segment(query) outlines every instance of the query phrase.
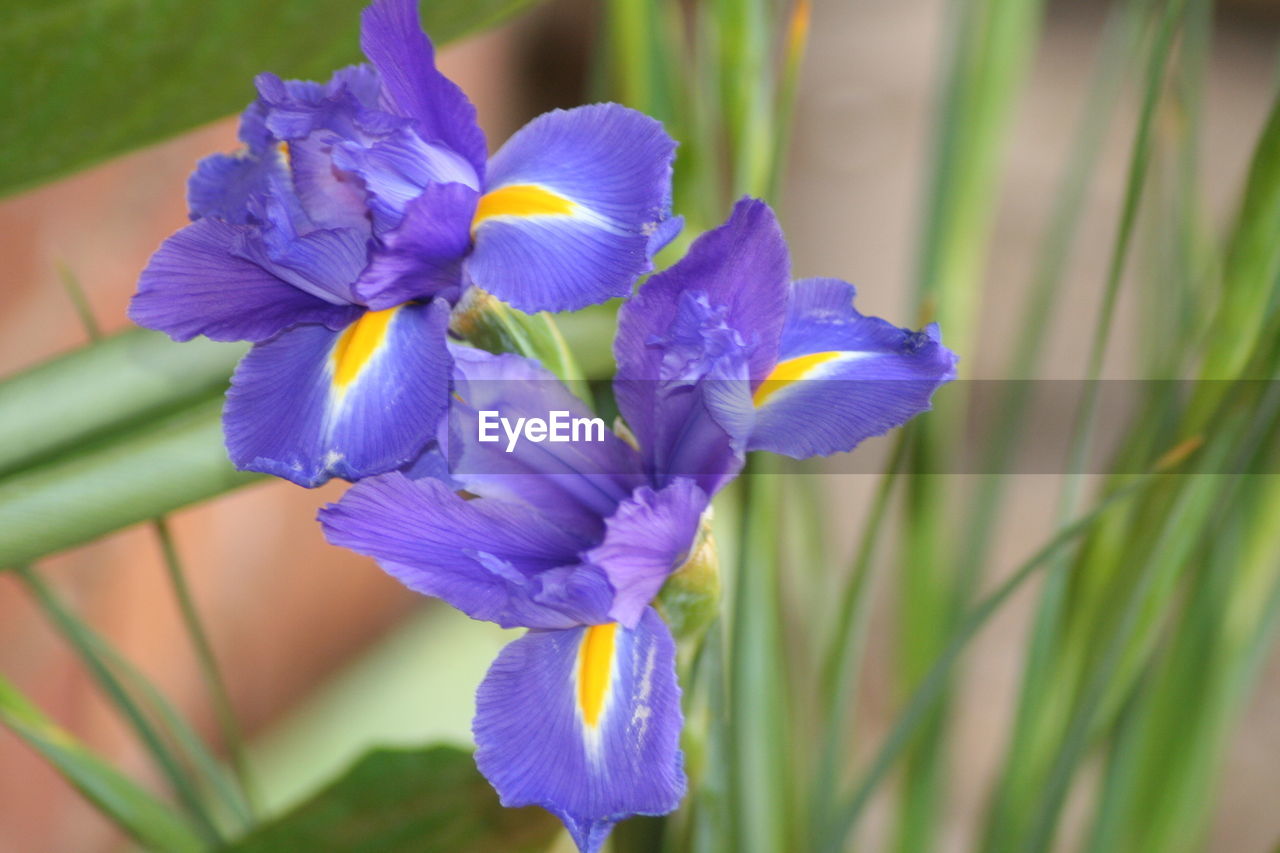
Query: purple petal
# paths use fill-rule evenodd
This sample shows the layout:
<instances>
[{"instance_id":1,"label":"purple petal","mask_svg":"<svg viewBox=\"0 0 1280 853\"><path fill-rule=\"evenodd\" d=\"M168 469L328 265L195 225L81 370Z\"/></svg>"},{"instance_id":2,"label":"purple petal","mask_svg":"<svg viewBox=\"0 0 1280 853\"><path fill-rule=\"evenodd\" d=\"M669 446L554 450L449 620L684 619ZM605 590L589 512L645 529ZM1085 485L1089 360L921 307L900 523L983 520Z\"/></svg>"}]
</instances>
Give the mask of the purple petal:
<instances>
[{"instance_id":1,"label":"purple petal","mask_svg":"<svg viewBox=\"0 0 1280 853\"><path fill-rule=\"evenodd\" d=\"M503 649L479 688L474 723L477 765L509 808L537 804L560 816L583 853L597 853L614 823L636 814L659 815L674 811L687 788L679 742L682 719L675 669L675 645L667 628L654 610L646 609L635 629L605 626L557 631L532 631Z\"/></svg>"},{"instance_id":2,"label":"purple petal","mask_svg":"<svg viewBox=\"0 0 1280 853\"><path fill-rule=\"evenodd\" d=\"M676 145L657 120L615 104L598 104L540 115L514 135L491 160L475 227L476 246L467 266L470 277L481 287L523 311L571 310L629 293L636 278L651 269L651 247L673 236L669 222L671 165Z\"/></svg>"},{"instance_id":3,"label":"purple petal","mask_svg":"<svg viewBox=\"0 0 1280 853\"><path fill-rule=\"evenodd\" d=\"M761 201L744 200L738 203L725 224L697 238L681 261L649 279L620 310L615 350L618 366L614 388L620 411L637 437L656 483L663 484L668 476L693 475L702 489L711 495L739 470L752 418L747 379L772 367L780 340L789 291L789 252L771 210Z\"/></svg>"},{"instance_id":4,"label":"purple petal","mask_svg":"<svg viewBox=\"0 0 1280 853\"><path fill-rule=\"evenodd\" d=\"M408 205L417 199L431 183L458 183L471 191L472 198L478 197L477 180L471 166L450 149L426 143L413 130L402 128L389 136L367 145L356 142L346 142L336 145L333 150L333 165L344 172L358 177L367 190L369 207L372 213L375 232L381 234L399 224ZM457 215L460 220L455 227L466 236L469 245L469 227L474 209L474 200L468 208Z\"/></svg>"},{"instance_id":5,"label":"purple petal","mask_svg":"<svg viewBox=\"0 0 1280 853\"><path fill-rule=\"evenodd\" d=\"M721 311L726 327L737 333L749 351L748 370L751 377L766 375L776 359L790 292L789 255L785 241L772 210L760 200L744 199L737 203L726 223L696 238L685 257L668 269L651 277L632 299L621 308L615 351L620 377L631 379L656 379L662 375L663 351L651 344L655 337L666 337L677 319L682 293L701 293L712 311ZM632 415L640 412L623 410L624 417L634 426Z\"/></svg>"},{"instance_id":6,"label":"purple petal","mask_svg":"<svg viewBox=\"0 0 1280 853\"><path fill-rule=\"evenodd\" d=\"M260 208L263 224L259 227L241 232L232 251L237 255L256 264L301 291L334 304L349 304L355 302L352 287L367 261L367 242L365 229L351 228L315 229L299 235L285 202L268 197Z\"/></svg>"},{"instance_id":7,"label":"purple petal","mask_svg":"<svg viewBox=\"0 0 1280 853\"><path fill-rule=\"evenodd\" d=\"M695 541L701 517L708 504L708 497L691 479L678 478L660 492L644 486L620 505L616 513L606 521L607 529L602 543L584 555L586 561L602 569L615 591L614 603L608 615L629 628L634 628L670 573L683 565Z\"/></svg>"},{"instance_id":8,"label":"purple petal","mask_svg":"<svg viewBox=\"0 0 1280 853\"><path fill-rule=\"evenodd\" d=\"M362 13L361 48L380 73L384 89L394 112L418 120L418 134L428 142L439 141L464 157L473 167L477 176L484 175L487 146L483 133L477 124L475 108L460 88L436 69L432 44L422 31L416 0L377 0Z\"/></svg>"},{"instance_id":9,"label":"purple petal","mask_svg":"<svg viewBox=\"0 0 1280 853\"><path fill-rule=\"evenodd\" d=\"M320 519L330 542L376 558L383 569L414 591L443 599L473 618L495 622L505 627L526 626L563 629L589 619L603 619L612 595L602 573L589 567L563 565L574 562L582 541L527 506L489 499L464 500L442 483L431 479L413 481L398 472L355 484L340 501L321 510Z\"/></svg>"},{"instance_id":10,"label":"purple petal","mask_svg":"<svg viewBox=\"0 0 1280 853\"><path fill-rule=\"evenodd\" d=\"M334 330L345 326L361 313L359 307L326 301L295 288L252 261L232 254L253 228L203 218L182 229L164 242L141 275L139 288L130 305L129 317L141 326L161 330L180 342L201 334L220 341L242 340L263 341L299 323L317 323Z\"/></svg>"},{"instance_id":11,"label":"purple petal","mask_svg":"<svg viewBox=\"0 0 1280 853\"><path fill-rule=\"evenodd\" d=\"M409 300L441 296L451 301L457 300L461 286L461 262L470 245L469 224L478 193L461 183L429 184L420 196L410 202L399 225L381 236L370 263L354 286L355 294L373 309L390 307Z\"/></svg>"},{"instance_id":12,"label":"purple petal","mask_svg":"<svg viewBox=\"0 0 1280 853\"><path fill-rule=\"evenodd\" d=\"M316 486L335 476L353 480L398 468L415 459L433 437L446 409L451 361L444 341L449 307L439 299L429 305L411 304L389 312L367 313L341 334L316 325L300 326L255 346L236 369L227 397L224 422L228 452L238 468L274 474L304 486Z\"/></svg>"},{"instance_id":13,"label":"purple petal","mask_svg":"<svg viewBox=\"0 0 1280 853\"><path fill-rule=\"evenodd\" d=\"M373 141L363 127L375 116L379 85L376 73L369 66L354 66L337 71L327 85L306 81L284 81L271 74L261 74L256 79L263 122L275 139L284 140L293 189L301 209L305 210L306 224L324 228L358 228L367 233L369 226L365 188L358 179L334 167L333 146L344 140L358 140L365 144ZM387 116L397 129L408 121Z\"/></svg>"},{"instance_id":14,"label":"purple petal","mask_svg":"<svg viewBox=\"0 0 1280 853\"><path fill-rule=\"evenodd\" d=\"M558 411L567 420L592 417L593 413L552 374L536 362L511 354L496 355L465 347L455 347L455 396L451 405L448 431L443 441L453 478L473 494L526 503L593 543L604 533L603 521L643 482L637 454L600 421L590 435L580 434L578 441L534 443L524 438L513 444L490 415L488 434L498 440L480 442L480 412L492 412L514 424L521 418L538 418L548 421Z\"/></svg>"},{"instance_id":15,"label":"purple petal","mask_svg":"<svg viewBox=\"0 0 1280 853\"><path fill-rule=\"evenodd\" d=\"M755 389L756 421L748 446L799 458L850 450L866 438L887 432L930 407L930 397L937 388L955 377L956 355L941 344L936 324L920 332L899 328L879 318L862 316L853 306L855 291L851 284L831 279L810 279L795 283L795 296L782 337L781 358L775 373Z\"/></svg>"}]
</instances>

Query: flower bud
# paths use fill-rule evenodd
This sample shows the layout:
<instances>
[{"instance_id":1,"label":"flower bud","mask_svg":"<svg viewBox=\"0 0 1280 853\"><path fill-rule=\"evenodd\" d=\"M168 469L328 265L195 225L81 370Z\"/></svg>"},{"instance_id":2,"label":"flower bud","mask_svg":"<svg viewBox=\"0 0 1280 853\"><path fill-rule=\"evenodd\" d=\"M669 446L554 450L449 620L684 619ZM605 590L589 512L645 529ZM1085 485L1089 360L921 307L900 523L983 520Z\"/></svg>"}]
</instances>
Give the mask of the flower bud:
<instances>
[{"instance_id":1,"label":"flower bud","mask_svg":"<svg viewBox=\"0 0 1280 853\"><path fill-rule=\"evenodd\" d=\"M718 615L721 590L718 555L708 513L702 520L696 540L685 563L668 577L658 597L659 608L677 641L697 640Z\"/></svg>"}]
</instances>

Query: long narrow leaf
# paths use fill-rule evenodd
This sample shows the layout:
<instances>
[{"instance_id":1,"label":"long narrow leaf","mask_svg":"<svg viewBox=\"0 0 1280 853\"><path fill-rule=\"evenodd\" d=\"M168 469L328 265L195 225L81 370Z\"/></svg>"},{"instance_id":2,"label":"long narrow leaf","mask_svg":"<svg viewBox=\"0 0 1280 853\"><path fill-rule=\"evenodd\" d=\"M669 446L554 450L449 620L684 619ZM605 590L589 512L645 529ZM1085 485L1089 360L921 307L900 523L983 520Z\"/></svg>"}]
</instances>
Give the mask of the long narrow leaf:
<instances>
[{"instance_id":1,"label":"long narrow leaf","mask_svg":"<svg viewBox=\"0 0 1280 853\"><path fill-rule=\"evenodd\" d=\"M171 809L82 745L52 722L8 681L0 675L0 722L37 751L105 815L147 848L165 853L186 853L205 849L200 840Z\"/></svg>"},{"instance_id":2,"label":"long narrow leaf","mask_svg":"<svg viewBox=\"0 0 1280 853\"><path fill-rule=\"evenodd\" d=\"M76 457L33 469L0 482L0 567L13 567L94 539L99 536L254 481L261 477L233 470L223 446L220 418L221 400L214 400L173 416L150 427Z\"/></svg>"}]
</instances>

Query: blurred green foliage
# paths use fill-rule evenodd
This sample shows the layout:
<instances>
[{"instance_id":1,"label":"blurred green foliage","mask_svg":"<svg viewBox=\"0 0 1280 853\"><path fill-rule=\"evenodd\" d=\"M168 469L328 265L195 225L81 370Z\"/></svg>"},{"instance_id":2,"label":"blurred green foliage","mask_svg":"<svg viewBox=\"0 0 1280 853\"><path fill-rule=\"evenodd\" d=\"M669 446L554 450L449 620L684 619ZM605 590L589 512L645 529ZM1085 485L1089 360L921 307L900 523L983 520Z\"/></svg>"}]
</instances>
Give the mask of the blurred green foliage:
<instances>
[{"instance_id":1,"label":"blurred green foliage","mask_svg":"<svg viewBox=\"0 0 1280 853\"><path fill-rule=\"evenodd\" d=\"M332 783L283 816L269 822L225 849L229 853L272 853L289 850L341 853L530 853L545 850L559 830L559 823L549 814L537 808L507 809L500 806L496 795L476 769L470 752L440 746L414 750L379 749L369 752Z\"/></svg>"},{"instance_id":2,"label":"blurred green foliage","mask_svg":"<svg viewBox=\"0 0 1280 853\"><path fill-rule=\"evenodd\" d=\"M364 0L219 0L215 2L169 0L7 0L0 27L0 113L11 118L0 125L0 195L17 191L240 111L253 97L252 79L262 70L288 78L325 79L337 68L362 61L358 43L359 14ZM534 0L422 0L423 25L439 45L498 22Z\"/></svg>"}]
</instances>

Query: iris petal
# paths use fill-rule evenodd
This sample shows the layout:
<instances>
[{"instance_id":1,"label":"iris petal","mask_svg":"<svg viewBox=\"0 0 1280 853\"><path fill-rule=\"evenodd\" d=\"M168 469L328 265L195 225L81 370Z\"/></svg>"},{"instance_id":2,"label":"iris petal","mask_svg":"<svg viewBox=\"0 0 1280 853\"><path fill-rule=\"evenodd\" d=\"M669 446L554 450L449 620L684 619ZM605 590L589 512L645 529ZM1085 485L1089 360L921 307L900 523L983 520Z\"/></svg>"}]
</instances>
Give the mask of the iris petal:
<instances>
[{"instance_id":1,"label":"iris petal","mask_svg":"<svg viewBox=\"0 0 1280 853\"><path fill-rule=\"evenodd\" d=\"M738 470L753 417L747 378L768 371L776 358L789 294L789 260L785 241L771 210L762 201L740 200L725 224L697 238L684 258L668 269L651 277L620 310L615 352L619 369L613 386L621 413L636 435L656 482L662 486L670 476L693 475L702 489L710 495Z\"/></svg>"},{"instance_id":2,"label":"iris petal","mask_svg":"<svg viewBox=\"0 0 1280 853\"><path fill-rule=\"evenodd\" d=\"M440 142L464 157L472 166L477 176L483 175L487 148L485 138L477 122L475 109L460 88L438 71L435 65L433 45L421 29L417 0L376 0L362 14L361 48L378 71L391 106L397 113L416 119L418 134L428 142Z\"/></svg>"},{"instance_id":3,"label":"iris petal","mask_svg":"<svg viewBox=\"0 0 1280 853\"><path fill-rule=\"evenodd\" d=\"M397 468L413 460L431 440L446 408L450 362L444 339L449 306L439 300L429 305L406 305L389 314L364 314L356 325L339 334L317 325L299 326L254 347L237 368L228 393L224 424L229 455L238 467L277 475L309 488L336 476L353 480Z\"/></svg>"},{"instance_id":4,"label":"iris petal","mask_svg":"<svg viewBox=\"0 0 1280 853\"><path fill-rule=\"evenodd\" d=\"M558 631L532 631L503 649L479 688L473 730L477 746L476 762L508 807L539 805L559 815L583 853L598 852L615 822L636 814L664 814L677 807L686 787L679 737L682 719L675 669L675 645L668 629L652 608L647 608L634 628L594 626Z\"/></svg>"},{"instance_id":5,"label":"iris petal","mask_svg":"<svg viewBox=\"0 0 1280 853\"><path fill-rule=\"evenodd\" d=\"M384 570L413 590L442 599L476 619L496 622L504 627L527 626L561 628L604 619L612 594L601 572L572 564L584 542L527 505L490 499L465 500L442 483L429 479L413 481L398 473L357 482L338 503L324 508L319 515L330 542L375 557Z\"/></svg>"},{"instance_id":6,"label":"iris petal","mask_svg":"<svg viewBox=\"0 0 1280 853\"><path fill-rule=\"evenodd\" d=\"M523 311L571 310L629 293L636 278L651 268L650 238L656 233L672 236L662 225L669 219L670 174L675 144L656 120L615 104L598 104L540 115L514 135L491 160L475 223L475 250L466 267L474 283Z\"/></svg>"},{"instance_id":7,"label":"iris petal","mask_svg":"<svg viewBox=\"0 0 1280 853\"><path fill-rule=\"evenodd\" d=\"M799 458L851 450L865 439L888 431L929 408L932 392L955 376L956 355L942 345L936 325L919 332L898 328L882 319L861 315L853 306L855 290L849 283L830 279L809 279L796 282L794 296L781 341L780 361L755 388L756 419L748 446Z\"/></svg>"},{"instance_id":8,"label":"iris petal","mask_svg":"<svg viewBox=\"0 0 1280 853\"><path fill-rule=\"evenodd\" d=\"M497 429L499 441L479 443L479 411L497 412L513 424L521 418L547 418L552 411L565 412L567 418L587 418L593 414L552 374L536 362L512 354L492 355L477 350L455 347L455 392L444 449L454 479L473 494L523 502L536 508L586 539L594 541L603 533L603 521L642 483L638 456L627 444L605 429L599 440L537 443L521 440L509 453L507 436Z\"/></svg>"},{"instance_id":9,"label":"iris petal","mask_svg":"<svg viewBox=\"0 0 1280 853\"><path fill-rule=\"evenodd\" d=\"M678 478L659 492L645 486L621 504L615 514L606 521L607 529L602 543L587 553L585 559L604 571L615 591L610 617L618 620L628 627L635 627L648 605L657 595L667 577L683 563L694 543L702 514L708 505L708 496L688 478Z\"/></svg>"},{"instance_id":10,"label":"iris petal","mask_svg":"<svg viewBox=\"0 0 1280 853\"><path fill-rule=\"evenodd\" d=\"M201 334L220 341L242 340L263 341L298 323L317 323L332 329L340 329L361 312L359 307L322 299L295 287L250 260L231 254L253 230L250 226L236 225L205 217L187 226L166 240L144 270L128 313L137 324L165 332L177 340L187 340Z\"/></svg>"},{"instance_id":11,"label":"iris petal","mask_svg":"<svg viewBox=\"0 0 1280 853\"><path fill-rule=\"evenodd\" d=\"M409 300L440 296L452 302L456 301L462 286L462 259L471 244L466 225L475 206L477 192L459 182L427 185L420 195L409 203L399 224L379 237L369 264L361 273L353 288L357 297L370 307L376 309L391 307Z\"/></svg>"}]
</instances>

